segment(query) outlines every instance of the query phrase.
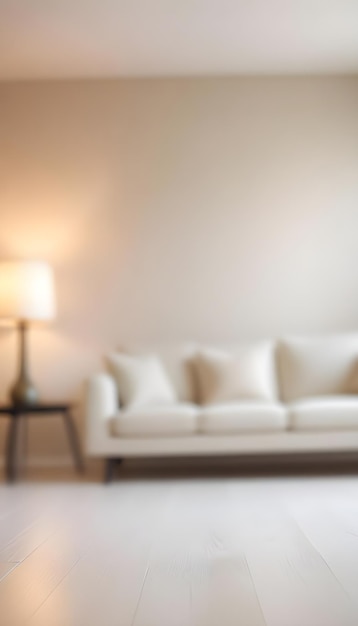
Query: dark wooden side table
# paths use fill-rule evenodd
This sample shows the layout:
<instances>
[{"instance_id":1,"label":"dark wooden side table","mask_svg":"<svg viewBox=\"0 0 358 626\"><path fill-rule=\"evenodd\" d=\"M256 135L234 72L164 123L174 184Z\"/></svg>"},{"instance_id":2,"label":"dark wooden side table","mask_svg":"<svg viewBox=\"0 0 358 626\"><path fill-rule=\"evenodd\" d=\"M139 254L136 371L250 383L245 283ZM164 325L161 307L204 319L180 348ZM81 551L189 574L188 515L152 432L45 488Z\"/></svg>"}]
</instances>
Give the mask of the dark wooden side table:
<instances>
[{"instance_id":1,"label":"dark wooden side table","mask_svg":"<svg viewBox=\"0 0 358 626\"><path fill-rule=\"evenodd\" d=\"M25 420L31 416L41 417L44 416L57 416L61 415L64 421L75 466L78 471L83 471L84 467L80 447L78 436L71 410L71 405L67 403L40 403L33 406L15 406L11 404L0 406L0 416L8 416L10 420L8 431L6 447L6 477L9 482L14 481L18 474L18 449L19 427L20 421Z\"/></svg>"}]
</instances>

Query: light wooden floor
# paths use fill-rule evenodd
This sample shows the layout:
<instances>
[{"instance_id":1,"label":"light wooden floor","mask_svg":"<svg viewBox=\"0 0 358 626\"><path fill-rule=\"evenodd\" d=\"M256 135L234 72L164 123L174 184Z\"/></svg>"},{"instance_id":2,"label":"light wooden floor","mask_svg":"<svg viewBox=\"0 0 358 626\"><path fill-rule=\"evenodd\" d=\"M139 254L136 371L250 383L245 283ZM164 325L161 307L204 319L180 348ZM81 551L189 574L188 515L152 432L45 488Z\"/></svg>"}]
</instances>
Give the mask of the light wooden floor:
<instances>
[{"instance_id":1,"label":"light wooden floor","mask_svg":"<svg viewBox=\"0 0 358 626\"><path fill-rule=\"evenodd\" d=\"M106 487L99 483L53 482L30 481L11 487L0 485L0 626L26 623L33 626L274 626L358 626L358 475L335 476L242 477L228 476L192 478L185 477L124 479Z\"/></svg>"}]
</instances>

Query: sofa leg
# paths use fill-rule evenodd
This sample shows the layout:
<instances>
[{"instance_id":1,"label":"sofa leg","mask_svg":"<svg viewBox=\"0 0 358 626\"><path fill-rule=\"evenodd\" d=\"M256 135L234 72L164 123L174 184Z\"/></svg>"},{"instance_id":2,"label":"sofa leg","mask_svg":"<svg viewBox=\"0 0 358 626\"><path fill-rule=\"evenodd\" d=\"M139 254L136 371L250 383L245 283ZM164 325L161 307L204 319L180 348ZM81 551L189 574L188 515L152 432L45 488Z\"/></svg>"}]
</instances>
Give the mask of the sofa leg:
<instances>
[{"instance_id":1,"label":"sofa leg","mask_svg":"<svg viewBox=\"0 0 358 626\"><path fill-rule=\"evenodd\" d=\"M121 464L123 459L119 458L107 458L105 464L105 472L104 479L105 483L109 483L112 481L114 474L115 469L117 465Z\"/></svg>"}]
</instances>

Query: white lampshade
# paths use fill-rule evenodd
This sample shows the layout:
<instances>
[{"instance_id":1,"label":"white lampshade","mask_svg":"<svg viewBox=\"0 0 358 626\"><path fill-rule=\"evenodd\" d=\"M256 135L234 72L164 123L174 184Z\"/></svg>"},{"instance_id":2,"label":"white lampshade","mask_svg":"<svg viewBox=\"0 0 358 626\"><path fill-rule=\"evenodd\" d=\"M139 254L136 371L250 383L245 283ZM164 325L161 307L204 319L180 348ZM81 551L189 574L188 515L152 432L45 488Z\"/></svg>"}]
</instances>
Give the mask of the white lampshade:
<instances>
[{"instance_id":1,"label":"white lampshade","mask_svg":"<svg viewBox=\"0 0 358 626\"><path fill-rule=\"evenodd\" d=\"M53 318L55 314L55 298L53 274L51 267L46 262L32 261L12 261L10 262L0 262L0 317L3 318L21 320L44 320Z\"/></svg>"}]
</instances>

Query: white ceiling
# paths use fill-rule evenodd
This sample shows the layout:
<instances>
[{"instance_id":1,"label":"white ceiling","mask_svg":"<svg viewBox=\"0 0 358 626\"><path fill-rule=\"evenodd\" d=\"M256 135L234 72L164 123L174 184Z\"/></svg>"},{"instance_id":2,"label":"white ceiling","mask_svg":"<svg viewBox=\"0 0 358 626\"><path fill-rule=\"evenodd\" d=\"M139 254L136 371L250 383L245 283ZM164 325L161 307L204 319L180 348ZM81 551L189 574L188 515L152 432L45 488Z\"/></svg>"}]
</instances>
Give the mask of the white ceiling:
<instances>
[{"instance_id":1,"label":"white ceiling","mask_svg":"<svg viewBox=\"0 0 358 626\"><path fill-rule=\"evenodd\" d=\"M0 79L87 77L201 75L253 73L358 73L358 0L0 0Z\"/></svg>"}]
</instances>

